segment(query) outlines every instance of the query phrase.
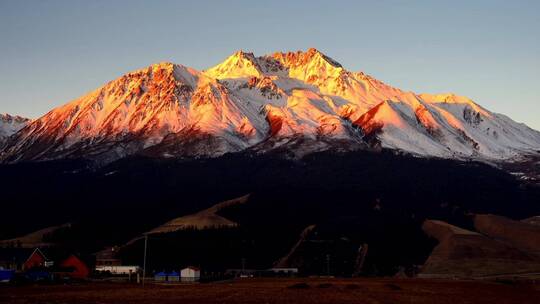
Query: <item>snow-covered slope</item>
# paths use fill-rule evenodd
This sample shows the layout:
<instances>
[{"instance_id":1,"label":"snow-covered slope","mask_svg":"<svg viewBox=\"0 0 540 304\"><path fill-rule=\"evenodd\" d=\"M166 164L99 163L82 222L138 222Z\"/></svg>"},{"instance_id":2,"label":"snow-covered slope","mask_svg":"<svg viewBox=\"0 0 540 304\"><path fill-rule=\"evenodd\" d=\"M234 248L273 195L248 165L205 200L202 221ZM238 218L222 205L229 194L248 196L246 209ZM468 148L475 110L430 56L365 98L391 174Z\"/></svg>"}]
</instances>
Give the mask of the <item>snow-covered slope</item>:
<instances>
[{"instance_id":1,"label":"snow-covered slope","mask_svg":"<svg viewBox=\"0 0 540 304\"><path fill-rule=\"evenodd\" d=\"M300 155L327 149L346 150L366 148L372 146L394 149L422 156L466 159L505 160L540 151L540 133L499 114L493 113L467 98L452 94L430 95L403 91L385 84L366 74L347 71L339 63L313 48L305 52L278 53L257 57L251 53L240 51L233 54L220 64L201 72L181 65L162 63L129 73L80 98L53 110L32 122L8 140L1 157L3 161L40 160L67 157L85 157L108 161L136 153L164 157L184 157L217 156L227 153L249 149L262 153L274 149L302 150Z\"/></svg>"},{"instance_id":2,"label":"snow-covered slope","mask_svg":"<svg viewBox=\"0 0 540 304\"><path fill-rule=\"evenodd\" d=\"M0 147L2 147L8 137L12 135L21 129L27 124L31 121L27 118L19 116L14 116L7 114L0 114Z\"/></svg>"},{"instance_id":3,"label":"snow-covered slope","mask_svg":"<svg viewBox=\"0 0 540 304\"><path fill-rule=\"evenodd\" d=\"M10 161L49 159L65 157L94 157L109 161L159 145L164 145L172 140L177 141L182 146L197 139L196 147L191 154L198 155L219 155L227 152L241 150L262 139L264 130L254 128L254 124L263 125L265 122L254 107L249 107L233 95L218 81L187 67L170 63L160 63L125 75L86 95L63 106L56 108L30 124L10 139L8 146L4 153L4 158ZM163 156L175 156L176 150L163 149Z\"/></svg>"}]
</instances>

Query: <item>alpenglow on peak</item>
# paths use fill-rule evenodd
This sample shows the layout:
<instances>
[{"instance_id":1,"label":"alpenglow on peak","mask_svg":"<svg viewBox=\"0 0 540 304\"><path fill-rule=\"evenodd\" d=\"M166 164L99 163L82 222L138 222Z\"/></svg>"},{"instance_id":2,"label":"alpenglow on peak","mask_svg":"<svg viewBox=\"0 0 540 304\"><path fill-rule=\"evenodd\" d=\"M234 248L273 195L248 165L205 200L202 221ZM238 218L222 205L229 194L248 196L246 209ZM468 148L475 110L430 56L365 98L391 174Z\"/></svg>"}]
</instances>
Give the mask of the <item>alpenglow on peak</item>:
<instances>
[{"instance_id":1,"label":"alpenglow on peak","mask_svg":"<svg viewBox=\"0 0 540 304\"><path fill-rule=\"evenodd\" d=\"M220 63L204 71L198 71L183 65L163 62L128 73L77 99L51 110L45 115L26 124L6 139L0 154L0 161L5 162L44 160L64 158L84 158L108 162L130 155L139 154L156 157L216 157L224 154L248 150L260 153L276 150L287 150L298 157L322 150L346 151L364 149L390 149L425 157L498 160L514 159L540 151L540 133L503 115L491 112L468 98L452 94L418 94L390 86L364 73L348 71L335 60L315 49L305 51L281 52L260 56L244 51L237 51Z\"/></svg>"}]
</instances>

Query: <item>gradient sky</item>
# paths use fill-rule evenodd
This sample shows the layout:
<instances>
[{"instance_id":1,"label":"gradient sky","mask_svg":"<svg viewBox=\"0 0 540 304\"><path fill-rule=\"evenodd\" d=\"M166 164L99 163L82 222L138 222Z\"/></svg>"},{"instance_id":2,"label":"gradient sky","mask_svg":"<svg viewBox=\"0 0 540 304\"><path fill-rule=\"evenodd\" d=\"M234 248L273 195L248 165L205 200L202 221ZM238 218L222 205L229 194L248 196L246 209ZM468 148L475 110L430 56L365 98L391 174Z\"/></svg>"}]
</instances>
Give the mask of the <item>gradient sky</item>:
<instances>
[{"instance_id":1,"label":"gradient sky","mask_svg":"<svg viewBox=\"0 0 540 304\"><path fill-rule=\"evenodd\" d=\"M405 90L433 93L452 92L469 97L492 111L503 113L536 129L540 127L540 1L289 1L124 1L78 0L62 1L0 1L0 111L35 118L58 106L86 93L129 71L162 61L170 61L201 69L217 64L236 50L242 49L260 55L277 51L302 50L312 47L319 49L351 71L363 71L387 83Z\"/></svg>"}]
</instances>

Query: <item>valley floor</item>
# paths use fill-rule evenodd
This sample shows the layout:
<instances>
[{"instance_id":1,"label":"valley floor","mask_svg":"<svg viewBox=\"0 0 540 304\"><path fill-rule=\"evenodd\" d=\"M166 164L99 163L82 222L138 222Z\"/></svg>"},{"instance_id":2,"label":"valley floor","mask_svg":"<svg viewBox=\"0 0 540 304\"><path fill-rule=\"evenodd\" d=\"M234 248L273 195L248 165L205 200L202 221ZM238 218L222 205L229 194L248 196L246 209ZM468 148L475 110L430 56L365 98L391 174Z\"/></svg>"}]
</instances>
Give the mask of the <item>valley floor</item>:
<instances>
[{"instance_id":1,"label":"valley floor","mask_svg":"<svg viewBox=\"0 0 540 304\"><path fill-rule=\"evenodd\" d=\"M333 303L449 303L453 304L464 303L536 303L540 296L540 283L503 283L479 281L464 281L413 279L330 279L296 278L294 279L247 279L207 284L177 285L159 285L149 284L144 288L139 286L120 283L85 283L77 285L33 286L14 287L10 286L0 286L0 303L6 303L164 303Z\"/></svg>"}]
</instances>

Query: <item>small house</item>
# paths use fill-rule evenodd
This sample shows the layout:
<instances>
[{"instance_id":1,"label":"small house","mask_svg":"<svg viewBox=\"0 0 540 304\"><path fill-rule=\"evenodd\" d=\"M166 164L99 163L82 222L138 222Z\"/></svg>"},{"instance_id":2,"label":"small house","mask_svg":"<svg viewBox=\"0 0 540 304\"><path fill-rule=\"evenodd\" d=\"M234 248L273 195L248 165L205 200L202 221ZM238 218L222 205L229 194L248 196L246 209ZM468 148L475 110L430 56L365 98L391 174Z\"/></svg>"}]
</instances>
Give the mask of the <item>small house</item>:
<instances>
[{"instance_id":1,"label":"small house","mask_svg":"<svg viewBox=\"0 0 540 304\"><path fill-rule=\"evenodd\" d=\"M180 280L180 274L177 272L174 271L168 274L168 276L167 281L170 282L179 282Z\"/></svg>"},{"instance_id":2,"label":"small house","mask_svg":"<svg viewBox=\"0 0 540 304\"><path fill-rule=\"evenodd\" d=\"M109 272L110 274L117 275L128 275L135 274L140 272L140 267L138 266L130 266L126 265L114 266L102 266L104 265L98 266L96 264L95 270L99 272Z\"/></svg>"},{"instance_id":3,"label":"small house","mask_svg":"<svg viewBox=\"0 0 540 304\"><path fill-rule=\"evenodd\" d=\"M80 259L76 255L71 255L59 263L59 269L58 274L73 279L82 279L87 278L90 273L89 267Z\"/></svg>"},{"instance_id":4,"label":"small house","mask_svg":"<svg viewBox=\"0 0 540 304\"><path fill-rule=\"evenodd\" d=\"M200 269L196 267L190 266L181 270L181 281L184 282L195 282L200 280Z\"/></svg>"},{"instance_id":5,"label":"small house","mask_svg":"<svg viewBox=\"0 0 540 304\"><path fill-rule=\"evenodd\" d=\"M268 270L275 275L280 276L293 276L298 274L298 268L272 268Z\"/></svg>"},{"instance_id":6,"label":"small house","mask_svg":"<svg viewBox=\"0 0 540 304\"><path fill-rule=\"evenodd\" d=\"M40 249L36 248L26 260L23 264L22 266L22 270L24 271L29 270L33 268L38 268L45 267L46 265L47 259Z\"/></svg>"},{"instance_id":7,"label":"small house","mask_svg":"<svg viewBox=\"0 0 540 304\"><path fill-rule=\"evenodd\" d=\"M28 270L32 268L37 268L41 267L46 266L47 259L41 250L37 249L23 248L0 248L0 268L9 270L22 271Z\"/></svg>"},{"instance_id":8,"label":"small house","mask_svg":"<svg viewBox=\"0 0 540 304\"><path fill-rule=\"evenodd\" d=\"M167 280L167 273L163 271L161 272L159 272L154 275L154 280L158 282L166 282Z\"/></svg>"}]
</instances>

